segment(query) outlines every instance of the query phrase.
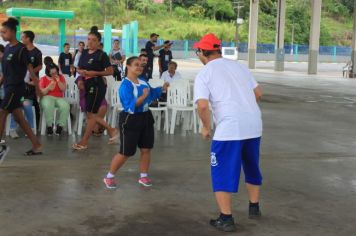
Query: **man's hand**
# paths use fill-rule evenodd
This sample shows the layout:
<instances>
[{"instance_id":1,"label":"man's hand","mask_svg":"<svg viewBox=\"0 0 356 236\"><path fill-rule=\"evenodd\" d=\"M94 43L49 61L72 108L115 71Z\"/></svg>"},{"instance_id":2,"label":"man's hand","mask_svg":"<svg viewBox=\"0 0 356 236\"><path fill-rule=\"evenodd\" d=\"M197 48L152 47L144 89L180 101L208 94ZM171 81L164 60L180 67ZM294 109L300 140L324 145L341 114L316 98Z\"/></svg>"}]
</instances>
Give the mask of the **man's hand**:
<instances>
[{"instance_id":1,"label":"man's hand","mask_svg":"<svg viewBox=\"0 0 356 236\"><path fill-rule=\"evenodd\" d=\"M211 129L208 127L203 127L201 133L202 137L204 140L208 140L211 139Z\"/></svg>"}]
</instances>

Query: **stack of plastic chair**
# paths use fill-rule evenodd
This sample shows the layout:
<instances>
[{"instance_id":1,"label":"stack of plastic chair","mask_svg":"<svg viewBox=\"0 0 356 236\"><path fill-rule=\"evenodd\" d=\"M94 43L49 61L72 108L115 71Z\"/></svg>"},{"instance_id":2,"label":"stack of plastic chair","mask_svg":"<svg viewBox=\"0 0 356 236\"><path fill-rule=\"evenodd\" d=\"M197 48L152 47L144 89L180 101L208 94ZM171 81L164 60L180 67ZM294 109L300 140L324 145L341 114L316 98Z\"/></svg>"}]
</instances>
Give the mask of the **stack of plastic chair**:
<instances>
[{"instance_id":1,"label":"stack of plastic chair","mask_svg":"<svg viewBox=\"0 0 356 236\"><path fill-rule=\"evenodd\" d=\"M172 111L172 115L170 125L170 134L174 134L174 132L177 120L177 113L182 112L185 125L183 126L186 128L193 128L194 133L198 132L197 131L197 124L195 108L192 103L192 98L190 85L188 80L179 80L170 84L167 93L167 108Z\"/></svg>"}]
</instances>

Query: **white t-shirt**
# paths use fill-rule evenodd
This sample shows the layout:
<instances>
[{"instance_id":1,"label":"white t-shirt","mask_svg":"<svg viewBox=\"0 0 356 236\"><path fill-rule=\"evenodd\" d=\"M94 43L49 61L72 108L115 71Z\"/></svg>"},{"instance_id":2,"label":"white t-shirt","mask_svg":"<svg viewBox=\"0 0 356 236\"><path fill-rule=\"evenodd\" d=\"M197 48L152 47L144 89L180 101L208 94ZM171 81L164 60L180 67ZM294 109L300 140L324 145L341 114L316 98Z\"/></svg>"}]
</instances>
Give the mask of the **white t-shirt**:
<instances>
[{"instance_id":1,"label":"white t-shirt","mask_svg":"<svg viewBox=\"0 0 356 236\"><path fill-rule=\"evenodd\" d=\"M238 140L242 140L260 137L262 136L262 124L261 113L255 97L254 91L258 84L250 72L247 67L235 61L223 58L219 58L209 62L205 66L196 77L194 88L194 101L196 102L200 99L208 99L213 109L214 122L216 126L216 130L213 139L219 141Z\"/></svg>"},{"instance_id":2,"label":"white t-shirt","mask_svg":"<svg viewBox=\"0 0 356 236\"><path fill-rule=\"evenodd\" d=\"M179 72L175 71L175 73L172 78L171 76L168 71L169 70L165 71L164 71L161 76L161 80L162 79L166 82L170 83L174 81L174 80L178 80L182 78Z\"/></svg>"},{"instance_id":3,"label":"white t-shirt","mask_svg":"<svg viewBox=\"0 0 356 236\"><path fill-rule=\"evenodd\" d=\"M78 51L75 56L73 65L74 65L75 68L78 68L79 61L82 54L82 52Z\"/></svg>"}]
</instances>

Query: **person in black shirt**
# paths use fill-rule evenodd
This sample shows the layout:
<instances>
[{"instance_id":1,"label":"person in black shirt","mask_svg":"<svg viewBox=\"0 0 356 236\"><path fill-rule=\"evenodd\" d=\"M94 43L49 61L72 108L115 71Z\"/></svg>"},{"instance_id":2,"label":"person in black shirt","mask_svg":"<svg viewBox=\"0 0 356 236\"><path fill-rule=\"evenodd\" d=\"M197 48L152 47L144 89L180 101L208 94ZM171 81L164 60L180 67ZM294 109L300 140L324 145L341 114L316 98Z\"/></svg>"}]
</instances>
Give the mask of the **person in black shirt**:
<instances>
[{"instance_id":1,"label":"person in black shirt","mask_svg":"<svg viewBox=\"0 0 356 236\"><path fill-rule=\"evenodd\" d=\"M3 75L3 81L1 81L4 85L5 91L5 95L0 107L0 134L2 134L4 130L7 115L10 113L14 114L15 119L29 138L32 144L32 149L25 153L27 155L36 155L41 154L42 146L37 139L24 117L22 110L22 101L25 91L25 84L24 79L28 69L39 95L38 78L34 72L32 66L29 61L28 52L25 46L16 39L16 29L20 22L14 18L9 18L8 20L2 23L1 36L5 41L9 42L5 49L2 63ZM3 161L9 150L9 146L2 145L0 149L0 162Z\"/></svg>"},{"instance_id":2,"label":"person in black shirt","mask_svg":"<svg viewBox=\"0 0 356 236\"><path fill-rule=\"evenodd\" d=\"M61 53L59 57L58 64L62 73L62 74L70 76L72 75L74 71L73 62L73 58L70 52L69 53L70 48L70 44L69 43L65 43L64 46L64 52Z\"/></svg>"},{"instance_id":3,"label":"person in black shirt","mask_svg":"<svg viewBox=\"0 0 356 236\"><path fill-rule=\"evenodd\" d=\"M38 48L34 46L33 42L35 37L35 34L31 31L24 31L21 38L23 43L25 44L27 49L29 53L30 63L32 64L34 72L39 79L39 73L42 69L43 65L42 60L42 53ZM35 107L36 119L36 124L38 128L39 126L40 114L40 107L37 98L34 83L32 78L30 76L30 80L28 83L26 80L26 86L25 99L32 101L32 105Z\"/></svg>"},{"instance_id":4,"label":"person in black shirt","mask_svg":"<svg viewBox=\"0 0 356 236\"><path fill-rule=\"evenodd\" d=\"M164 48L159 51L159 67L160 75L161 77L163 72L168 70L168 66L169 62L173 60L172 51L170 50L172 43L169 41L165 41L164 44Z\"/></svg>"},{"instance_id":5,"label":"person in black shirt","mask_svg":"<svg viewBox=\"0 0 356 236\"><path fill-rule=\"evenodd\" d=\"M146 54L141 54L139 57L141 65L142 69L143 67L143 71L142 73L139 77L139 79L146 80L144 81L148 81L148 73L147 64L148 58Z\"/></svg>"},{"instance_id":6,"label":"person in black shirt","mask_svg":"<svg viewBox=\"0 0 356 236\"><path fill-rule=\"evenodd\" d=\"M152 78L153 68L153 64L154 58L155 56L154 51L158 50L166 46L165 44L158 46L155 45L157 42L159 35L155 33L152 33L150 36L150 40L146 43L145 47L148 58L147 71L148 69L148 80Z\"/></svg>"},{"instance_id":7,"label":"person in black shirt","mask_svg":"<svg viewBox=\"0 0 356 236\"><path fill-rule=\"evenodd\" d=\"M96 124L97 123L107 129L110 137L109 144L114 143L118 138L118 130L109 126L98 114L98 112L101 107L102 102L105 97L107 87L105 82L103 76L113 75L113 69L110 63L109 57L106 53L99 49L101 39L101 35L98 31L98 27L93 26L88 36L88 41L87 43L88 49L84 50L80 58L77 72L84 78L85 96L87 119L87 123L85 133L81 141L73 145L72 148L76 150L82 150L87 149L87 144Z\"/></svg>"},{"instance_id":8,"label":"person in black shirt","mask_svg":"<svg viewBox=\"0 0 356 236\"><path fill-rule=\"evenodd\" d=\"M32 79L27 71L25 78L25 92L23 104L24 111L26 119L32 129L34 128L34 122L36 122L38 128L39 127L40 113L40 108L38 103L37 98L35 87ZM21 35L21 41L26 47L28 51L29 60L33 67L33 69L37 77L39 77L39 73L42 68L42 52L38 48L34 46L33 42L36 35L31 31L24 31ZM16 128L17 125L12 116L10 131L10 136L13 138L18 138L18 133L17 135ZM33 105L35 108L36 120L34 120L32 109Z\"/></svg>"}]
</instances>

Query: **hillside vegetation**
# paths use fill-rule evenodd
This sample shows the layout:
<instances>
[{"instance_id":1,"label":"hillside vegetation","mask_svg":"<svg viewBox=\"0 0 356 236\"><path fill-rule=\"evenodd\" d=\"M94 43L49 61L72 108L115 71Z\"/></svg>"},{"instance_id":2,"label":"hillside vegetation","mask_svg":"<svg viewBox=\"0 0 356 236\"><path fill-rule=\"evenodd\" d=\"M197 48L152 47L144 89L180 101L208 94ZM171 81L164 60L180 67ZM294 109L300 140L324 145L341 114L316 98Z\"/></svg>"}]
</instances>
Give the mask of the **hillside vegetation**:
<instances>
[{"instance_id":1,"label":"hillside vegetation","mask_svg":"<svg viewBox=\"0 0 356 236\"><path fill-rule=\"evenodd\" d=\"M80 28L89 29L91 25L101 26L105 21L112 24L114 28L121 28L123 24L133 20L139 20L139 38L147 38L150 33L155 32L160 34L162 38L179 40L184 39L195 40L207 32L214 32L225 41L234 41L235 31L236 12L233 5L236 0L166 0L164 4L156 4L151 0L10 0L0 1L0 7L2 12L11 7L28 7L46 9L71 10L75 12L75 19L67 24L68 28L68 34L73 34L74 30ZM323 0L321 31L320 45L350 45L352 33L353 0ZM286 43L290 43L292 39L292 32L294 28L294 44L308 44L309 36L310 12L310 0L287 0L287 14L285 38ZM274 43L275 37L275 26L277 10L277 0L260 0L258 43ZM38 33L45 34L56 34L58 29L57 21L24 18L22 24L23 29L31 29ZM240 0L242 7L239 16L245 20L240 29L240 41L247 42L249 5L249 0Z\"/></svg>"}]
</instances>

